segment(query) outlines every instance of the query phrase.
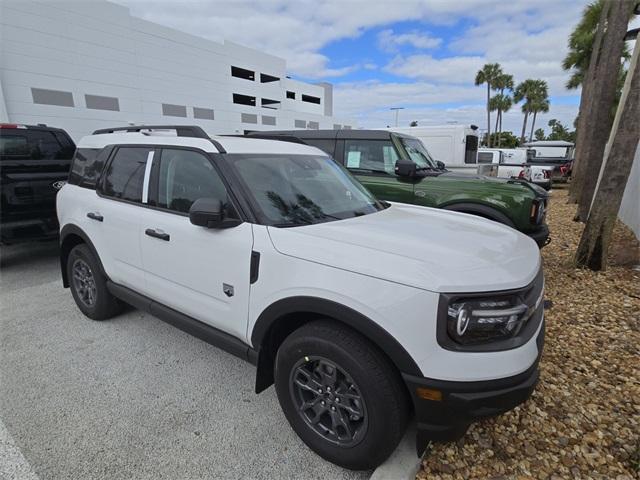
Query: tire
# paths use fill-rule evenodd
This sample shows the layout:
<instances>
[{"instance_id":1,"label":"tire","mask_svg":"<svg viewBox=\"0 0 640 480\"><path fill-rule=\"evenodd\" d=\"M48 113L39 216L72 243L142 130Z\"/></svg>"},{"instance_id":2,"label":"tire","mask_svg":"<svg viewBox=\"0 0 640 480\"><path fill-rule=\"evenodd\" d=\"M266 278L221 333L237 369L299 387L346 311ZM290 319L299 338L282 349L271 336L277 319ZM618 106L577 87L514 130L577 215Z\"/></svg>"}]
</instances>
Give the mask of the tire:
<instances>
[{"instance_id":1,"label":"tire","mask_svg":"<svg viewBox=\"0 0 640 480\"><path fill-rule=\"evenodd\" d=\"M407 392L398 372L381 352L365 338L350 328L332 320L318 320L304 325L286 338L278 350L275 363L275 386L281 407L292 428L305 444L324 459L347 469L366 470L376 468L394 451L406 429L410 408ZM301 411L299 407L304 403L314 406ZM311 418L320 420L313 426Z\"/></svg>"},{"instance_id":2,"label":"tire","mask_svg":"<svg viewBox=\"0 0 640 480\"><path fill-rule=\"evenodd\" d=\"M72 294L78 308L88 317L94 320L105 320L111 318L121 312L122 304L107 290L106 279L97 260L86 244L81 244L74 247L69 254L67 262L67 276Z\"/></svg>"}]
</instances>

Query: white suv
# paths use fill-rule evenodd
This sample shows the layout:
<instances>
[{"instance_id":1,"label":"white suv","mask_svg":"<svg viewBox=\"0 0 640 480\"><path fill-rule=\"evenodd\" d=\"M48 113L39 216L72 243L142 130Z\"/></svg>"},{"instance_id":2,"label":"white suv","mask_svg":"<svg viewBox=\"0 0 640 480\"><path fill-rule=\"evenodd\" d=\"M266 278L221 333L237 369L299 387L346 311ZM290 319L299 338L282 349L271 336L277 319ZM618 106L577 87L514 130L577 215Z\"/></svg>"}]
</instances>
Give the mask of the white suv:
<instances>
[{"instance_id":1,"label":"white suv","mask_svg":"<svg viewBox=\"0 0 640 480\"><path fill-rule=\"evenodd\" d=\"M418 421L417 447L420 453L429 439L448 440L461 436L473 420L502 413L527 400L536 384L544 334L543 279L539 249L531 239L515 230L474 216L429 208L379 202L342 167L315 147L282 141L229 137L209 137L198 127L157 127L104 129L80 140L68 182L56 196L61 233L61 266L63 281L84 314L97 321L117 315L124 301L257 365L256 393L274 383L280 403L293 429L310 448L329 461L351 469L371 469L385 460L397 445L412 413Z\"/></svg>"}]
</instances>

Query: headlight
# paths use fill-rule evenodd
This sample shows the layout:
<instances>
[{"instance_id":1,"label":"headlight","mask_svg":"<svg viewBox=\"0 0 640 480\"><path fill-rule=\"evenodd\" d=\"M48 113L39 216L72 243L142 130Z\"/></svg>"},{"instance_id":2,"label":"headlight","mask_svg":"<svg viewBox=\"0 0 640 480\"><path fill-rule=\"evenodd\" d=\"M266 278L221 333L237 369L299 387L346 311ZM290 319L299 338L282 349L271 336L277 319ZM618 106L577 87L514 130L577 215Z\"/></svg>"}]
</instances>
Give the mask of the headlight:
<instances>
[{"instance_id":1,"label":"headlight","mask_svg":"<svg viewBox=\"0 0 640 480\"><path fill-rule=\"evenodd\" d=\"M527 306L519 296L513 295L496 298L484 298L456 299L448 305L447 316L447 330L449 335L455 342L465 345L484 343L499 339L503 339L516 336L535 309Z\"/></svg>"}]
</instances>

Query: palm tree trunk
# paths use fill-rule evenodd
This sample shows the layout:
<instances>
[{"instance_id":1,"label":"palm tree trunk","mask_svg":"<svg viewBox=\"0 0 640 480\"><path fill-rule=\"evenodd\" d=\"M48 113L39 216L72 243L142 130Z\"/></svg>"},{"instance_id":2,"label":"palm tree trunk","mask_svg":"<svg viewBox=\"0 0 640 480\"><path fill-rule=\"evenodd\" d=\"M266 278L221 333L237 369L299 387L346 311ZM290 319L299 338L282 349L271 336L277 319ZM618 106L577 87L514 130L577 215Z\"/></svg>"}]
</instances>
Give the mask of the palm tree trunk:
<instances>
[{"instance_id":1,"label":"palm tree trunk","mask_svg":"<svg viewBox=\"0 0 640 480\"><path fill-rule=\"evenodd\" d=\"M490 100L490 83L491 82L487 81L487 146L491 148L491 144L490 119L490 104L489 106Z\"/></svg>"},{"instance_id":2,"label":"palm tree trunk","mask_svg":"<svg viewBox=\"0 0 640 480\"><path fill-rule=\"evenodd\" d=\"M572 170L572 177L569 190L568 203L577 203L581 195L583 183L583 178L584 162L582 162L591 141L591 129L598 128L589 120L592 103L591 89L594 82L594 76L597 69L598 60L600 57L600 50L604 33L604 26L606 22L611 2L604 2L601 11L587 71L584 75L578 115L578 122L576 128L575 153Z\"/></svg>"},{"instance_id":3,"label":"palm tree trunk","mask_svg":"<svg viewBox=\"0 0 640 480\"><path fill-rule=\"evenodd\" d=\"M537 115L537 111L534 111L533 114L532 122L530 132L529 141L532 141L533 137L535 123Z\"/></svg>"},{"instance_id":4,"label":"palm tree trunk","mask_svg":"<svg viewBox=\"0 0 640 480\"><path fill-rule=\"evenodd\" d=\"M495 124L494 128L494 132L498 132L498 126L499 122L500 110L498 109L497 111Z\"/></svg>"},{"instance_id":5,"label":"palm tree trunk","mask_svg":"<svg viewBox=\"0 0 640 480\"><path fill-rule=\"evenodd\" d=\"M525 112L524 115L523 125L520 138L520 145L524 144L526 128L527 124L528 114L530 112Z\"/></svg>"},{"instance_id":6,"label":"palm tree trunk","mask_svg":"<svg viewBox=\"0 0 640 480\"><path fill-rule=\"evenodd\" d=\"M610 2L610 14L608 18L607 29L603 35L599 61L597 65L590 93L592 103L589 113L589 121L598 126L590 132L590 141L585 152L580 160L583 164L583 173L581 189L578 200L578 210L576 216L577 221L586 222L589 214L596 185L602 165L605 150L612 124L611 109L615 99L616 86L620 68L620 57L623 49L624 39L619 33L626 30L633 4L631 0Z\"/></svg>"},{"instance_id":7,"label":"palm tree trunk","mask_svg":"<svg viewBox=\"0 0 640 480\"><path fill-rule=\"evenodd\" d=\"M575 258L576 265L594 270L604 270L607 265L607 256L612 233L634 161L638 159L638 143L640 139L640 47L636 45L618 109L610 138L610 147L602 171L602 176L597 187L585 227L582 234Z\"/></svg>"},{"instance_id":8,"label":"palm tree trunk","mask_svg":"<svg viewBox=\"0 0 640 480\"><path fill-rule=\"evenodd\" d=\"M502 110L499 110L499 128L498 133L497 146L500 147L501 143L502 123L502 118L503 114Z\"/></svg>"}]
</instances>

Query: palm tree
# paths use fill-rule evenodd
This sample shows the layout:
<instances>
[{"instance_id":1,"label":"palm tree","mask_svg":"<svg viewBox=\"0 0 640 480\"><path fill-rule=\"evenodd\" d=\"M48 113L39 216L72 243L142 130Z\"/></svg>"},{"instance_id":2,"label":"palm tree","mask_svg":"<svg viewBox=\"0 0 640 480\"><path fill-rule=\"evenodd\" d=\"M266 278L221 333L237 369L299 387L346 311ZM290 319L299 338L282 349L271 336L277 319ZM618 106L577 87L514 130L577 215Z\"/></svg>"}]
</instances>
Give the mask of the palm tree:
<instances>
[{"instance_id":1,"label":"palm tree","mask_svg":"<svg viewBox=\"0 0 640 480\"><path fill-rule=\"evenodd\" d=\"M568 43L569 50L562 64L563 69L572 73L566 84L566 89L575 89L581 86L589 66L592 51L597 28L601 13L603 4L603 0L596 0L585 7L581 20L570 35ZM622 58L625 62L629 60L631 56L627 44L623 46ZM624 71L619 78L618 93L618 98L621 91L624 80Z\"/></svg>"},{"instance_id":2,"label":"palm tree","mask_svg":"<svg viewBox=\"0 0 640 480\"><path fill-rule=\"evenodd\" d=\"M508 95L500 93L491 98L490 103L491 111L498 111L496 118L495 131L497 134L497 146L499 147L501 143L502 123L503 113L508 111L512 106L512 98Z\"/></svg>"},{"instance_id":3,"label":"palm tree","mask_svg":"<svg viewBox=\"0 0 640 480\"><path fill-rule=\"evenodd\" d=\"M492 64L485 64L482 69L477 72L475 79L475 85L478 86L487 83L487 97L486 101L487 115L487 143L490 148L491 144L490 135L490 94L493 84L503 73L499 64L497 62Z\"/></svg>"},{"instance_id":4,"label":"palm tree","mask_svg":"<svg viewBox=\"0 0 640 480\"><path fill-rule=\"evenodd\" d=\"M502 73L493 81L493 88L500 94L493 98L497 98L494 104L498 112L496 120L496 132L498 132L498 146L500 145L502 126L502 113L509 110L511 108L512 102L510 95L505 95L505 90L513 90L514 84L513 75ZM498 122L499 124L499 131L498 128Z\"/></svg>"},{"instance_id":5,"label":"palm tree","mask_svg":"<svg viewBox=\"0 0 640 480\"><path fill-rule=\"evenodd\" d=\"M546 82L538 79L538 89L535 95L532 99L531 110L533 112L533 116L529 140L532 140L534 131L537 114L539 112L547 113L549 110L549 106L550 104L548 96L548 87Z\"/></svg>"},{"instance_id":6,"label":"palm tree","mask_svg":"<svg viewBox=\"0 0 640 480\"><path fill-rule=\"evenodd\" d=\"M548 88L545 81L538 79L527 79L519 84L514 91L514 102L518 103L524 100L521 109L524 115L523 125L519 142L524 143L525 139L525 134L529 115L532 113L537 114L537 111L543 111L544 108L548 109ZM544 105L544 99L547 99L547 103L546 108Z\"/></svg>"}]
</instances>

